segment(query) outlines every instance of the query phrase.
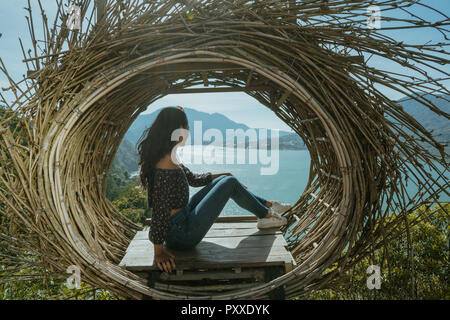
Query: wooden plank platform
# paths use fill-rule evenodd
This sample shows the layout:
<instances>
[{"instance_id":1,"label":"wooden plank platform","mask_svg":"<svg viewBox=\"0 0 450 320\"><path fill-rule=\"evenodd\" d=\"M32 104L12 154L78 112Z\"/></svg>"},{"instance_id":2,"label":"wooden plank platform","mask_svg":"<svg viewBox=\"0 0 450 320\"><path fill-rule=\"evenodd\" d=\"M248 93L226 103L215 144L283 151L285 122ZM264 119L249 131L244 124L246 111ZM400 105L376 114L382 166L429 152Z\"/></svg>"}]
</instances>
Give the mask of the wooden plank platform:
<instances>
[{"instance_id":1,"label":"wooden plank platform","mask_svg":"<svg viewBox=\"0 0 450 320\"><path fill-rule=\"evenodd\" d=\"M295 267L295 261L289 251L286 250L287 243L278 228L259 230L256 226L256 218L244 216L218 218L203 240L193 249L185 251L181 251L165 248L175 255L176 272L183 270L204 269L208 270L230 268L234 269L260 267L283 266L286 273ZM153 264L154 254L153 244L148 240L149 226L137 232L119 266L137 272L160 270Z\"/></svg>"}]
</instances>

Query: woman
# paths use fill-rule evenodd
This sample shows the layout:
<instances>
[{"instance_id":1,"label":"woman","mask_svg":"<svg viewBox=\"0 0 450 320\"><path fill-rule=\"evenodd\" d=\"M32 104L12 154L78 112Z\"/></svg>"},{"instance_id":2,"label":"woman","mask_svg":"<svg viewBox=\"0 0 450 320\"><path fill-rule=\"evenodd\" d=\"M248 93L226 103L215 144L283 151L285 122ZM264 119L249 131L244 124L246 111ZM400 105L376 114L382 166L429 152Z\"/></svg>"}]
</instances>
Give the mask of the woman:
<instances>
[{"instance_id":1,"label":"woman","mask_svg":"<svg viewBox=\"0 0 450 320\"><path fill-rule=\"evenodd\" d=\"M170 272L175 268L174 256L163 248L164 241L171 248L178 250L190 249L199 243L207 233L229 199L233 199L238 205L254 214L258 217L257 228L266 228L279 227L286 224L286 218L279 215L274 209L271 202L255 195L249 191L230 173L211 174L211 172L200 174L193 173L177 160L176 153L177 147L184 145L189 133L188 121L186 115L181 107L168 107L161 110L151 127L144 132L138 143L140 172L139 176L141 184L148 192L148 206L153 208L149 238L154 245L154 254L155 262L159 269ZM205 187L189 199L189 185L195 187ZM277 202L278 210L285 210L290 207ZM174 138L173 134L182 132Z\"/></svg>"}]
</instances>

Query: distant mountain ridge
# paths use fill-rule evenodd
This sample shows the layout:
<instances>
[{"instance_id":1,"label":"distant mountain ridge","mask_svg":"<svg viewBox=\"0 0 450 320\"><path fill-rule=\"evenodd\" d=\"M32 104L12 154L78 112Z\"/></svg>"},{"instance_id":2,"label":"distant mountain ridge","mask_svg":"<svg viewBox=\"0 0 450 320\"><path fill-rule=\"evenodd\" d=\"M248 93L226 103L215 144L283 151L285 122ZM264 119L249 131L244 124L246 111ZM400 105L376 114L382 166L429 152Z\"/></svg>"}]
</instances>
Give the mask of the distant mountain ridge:
<instances>
[{"instance_id":1,"label":"distant mountain ridge","mask_svg":"<svg viewBox=\"0 0 450 320\"><path fill-rule=\"evenodd\" d=\"M403 98L398 101L402 106L406 112L412 116L428 130L433 130L433 135L442 135L437 139L440 141L450 141L450 129L449 120L443 116L439 115L432 111L428 108L415 100L406 98ZM440 109L447 113L450 113L450 95L444 95L437 97L429 95L425 95L424 97L432 102L436 106Z\"/></svg>"},{"instance_id":2,"label":"distant mountain ridge","mask_svg":"<svg viewBox=\"0 0 450 320\"><path fill-rule=\"evenodd\" d=\"M191 140L193 136L194 121L201 121L202 132L211 129L218 129L224 138L226 137L226 129L236 130L241 128L244 132L251 128L244 124L233 121L224 115L216 112L211 114L193 109L189 108L183 108L187 116L190 130ZM154 120L155 120L161 109L161 108L149 114L140 114L138 117L130 127L125 136L131 143L136 144L139 139L146 128L150 127ZM287 135L294 134L292 132L279 130L279 136L281 137ZM204 142L204 144L208 144L211 142Z\"/></svg>"},{"instance_id":3,"label":"distant mountain ridge","mask_svg":"<svg viewBox=\"0 0 450 320\"><path fill-rule=\"evenodd\" d=\"M112 164L123 170L130 172L134 172L139 169L138 164L138 154L134 144L131 143L128 139L124 138L119 146Z\"/></svg>"},{"instance_id":4,"label":"distant mountain ridge","mask_svg":"<svg viewBox=\"0 0 450 320\"><path fill-rule=\"evenodd\" d=\"M397 101L403 108L404 112L405 111L418 121L424 128L432 132L432 134L436 141L444 144L444 150L448 155L450 152L450 148L449 144L450 140L450 121L444 116L438 115L427 107L413 99L405 97ZM424 95L424 98L431 101L434 105L444 112L449 113L450 111L450 95L442 95L437 97L430 95ZM433 154L438 155L437 149L431 149ZM428 148L432 148L427 144L424 145ZM412 133L408 130L404 129L408 133ZM391 120L389 116L387 118Z\"/></svg>"},{"instance_id":5,"label":"distant mountain ridge","mask_svg":"<svg viewBox=\"0 0 450 320\"><path fill-rule=\"evenodd\" d=\"M136 119L127 132L116 154L114 164L130 172L138 170L137 162L138 156L136 150L136 145L144 130L152 124L161 108L149 114L142 114ZM449 153L450 128L448 119L443 116L438 115L423 105L412 99L403 98L397 101L403 108L408 113L412 116L428 130L434 130L433 134L439 142L447 143L446 152ZM217 112L211 114L199 111L189 108L184 108L188 119L190 129L191 141L193 137L194 121L201 121L202 127L202 132L212 128L217 129L222 133L224 140L226 136L225 129L230 129L234 130L241 129L245 131L251 128L242 123L238 123ZM298 150L305 149L305 145L299 136L295 133L279 130L279 150ZM450 96L446 95L437 98L433 96L426 97L442 110L446 112L450 111ZM208 141L203 141L203 145L215 144L214 142ZM268 142L267 144L270 148L270 130L268 130ZM247 138L244 145L238 147L248 147L249 141ZM261 145L265 145L264 141L260 141ZM258 135L258 128L256 132Z\"/></svg>"}]
</instances>

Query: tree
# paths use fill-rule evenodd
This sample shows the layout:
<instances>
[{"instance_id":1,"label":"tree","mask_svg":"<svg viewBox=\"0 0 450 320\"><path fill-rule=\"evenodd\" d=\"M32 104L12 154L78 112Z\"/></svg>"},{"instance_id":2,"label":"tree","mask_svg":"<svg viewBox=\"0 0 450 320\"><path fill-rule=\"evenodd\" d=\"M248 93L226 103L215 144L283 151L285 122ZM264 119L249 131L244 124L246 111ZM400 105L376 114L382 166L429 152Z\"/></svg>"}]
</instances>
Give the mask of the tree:
<instances>
[{"instance_id":1,"label":"tree","mask_svg":"<svg viewBox=\"0 0 450 320\"><path fill-rule=\"evenodd\" d=\"M368 258L364 259L342 278L332 286L326 289L316 291L308 296L307 299L441 299L450 300L449 271L449 240L448 236L450 231L448 214L450 210L450 203L441 203L428 210L423 206L408 216L408 221L412 228L410 232L413 253L412 262L413 267L411 269L411 261L408 256L407 235L403 234L394 241L387 242L385 247L375 251L373 260ZM374 263L381 267L381 290L369 290L366 285L368 267ZM414 225L414 221L420 217L427 217L418 223ZM433 215L430 211L436 211Z\"/></svg>"}]
</instances>

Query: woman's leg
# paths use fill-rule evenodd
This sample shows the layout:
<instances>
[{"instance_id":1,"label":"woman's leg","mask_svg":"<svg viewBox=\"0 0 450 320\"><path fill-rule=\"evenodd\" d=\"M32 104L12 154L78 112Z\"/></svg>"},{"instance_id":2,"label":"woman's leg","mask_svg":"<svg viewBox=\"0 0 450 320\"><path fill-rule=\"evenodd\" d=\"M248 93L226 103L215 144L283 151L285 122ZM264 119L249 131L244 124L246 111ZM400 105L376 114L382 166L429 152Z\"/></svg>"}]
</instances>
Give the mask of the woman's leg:
<instances>
[{"instance_id":1,"label":"woman's leg","mask_svg":"<svg viewBox=\"0 0 450 320\"><path fill-rule=\"evenodd\" d=\"M200 201L204 198L215 184L222 179L228 176L224 175L221 176L217 177L209 184L204 187L191 197L190 201L189 199L189 204L190 208L195 208ZM248 192L252 194L262 205L267 207L267 200L257 195L250 191L250 190L246 189L247 191Z\"/></svg>"},{"instance_id":2,"label":"woman's leg","mask_svg":"<svg viewBox=\"0 0 450 320\"><path fill-rule=\"evenodd\" d=\"M225 205L230 198L234 200L238 205L254 214L260 218L264 218L268 213L268 207L264 206L259 200L240 183L236 177L232 176L226 176L215 183L204 196L197 205L190 208L187 220L188 240L190 245L194 246L200 242L206 234L220 214Z\"/></svg>"},{"instance_id":3,"label":"woman's leg","mask_svg":"<svg viewBox=\"0 0 450 320\"><path fill-rule=\"evenodd\" d=\"M182 250L187 249L193 247L189 243L191 239L188 232L185 232L189 230L187 224L187 218L189 214L192 210L208 193L220 180L226 177L225 174L214 179L209 183L192 196L190 198L185 208L180 212L171 217L171 220L173 223L168 235L167 244L172 248L178 250ZM177 223L174 222L178 219Z\"/></svg>"},{"instance_id":4,"label":"woman's leg","mask_svg":"<svg viewBox=\"0 0 450 320\"><path fill-rule=\"evenodd\" d=\"M269 202L269 201L257 195L250 191L251 190L245 189L250 193L263 205L267 207L267 202Z\"/></svg>"},{"instance_id":5,"label":"woman's leg","mask_svg":"<svg viewBox=\"0 0 450 320\"><path fill-rule=\"evenodd\" d=\"M209 192L220 180L226 177L226 175L222 175L215 178L208 184L201 189L190 198L188 204L189 209L194 209L197 205Z\"/></svg>"}]
</instances>

